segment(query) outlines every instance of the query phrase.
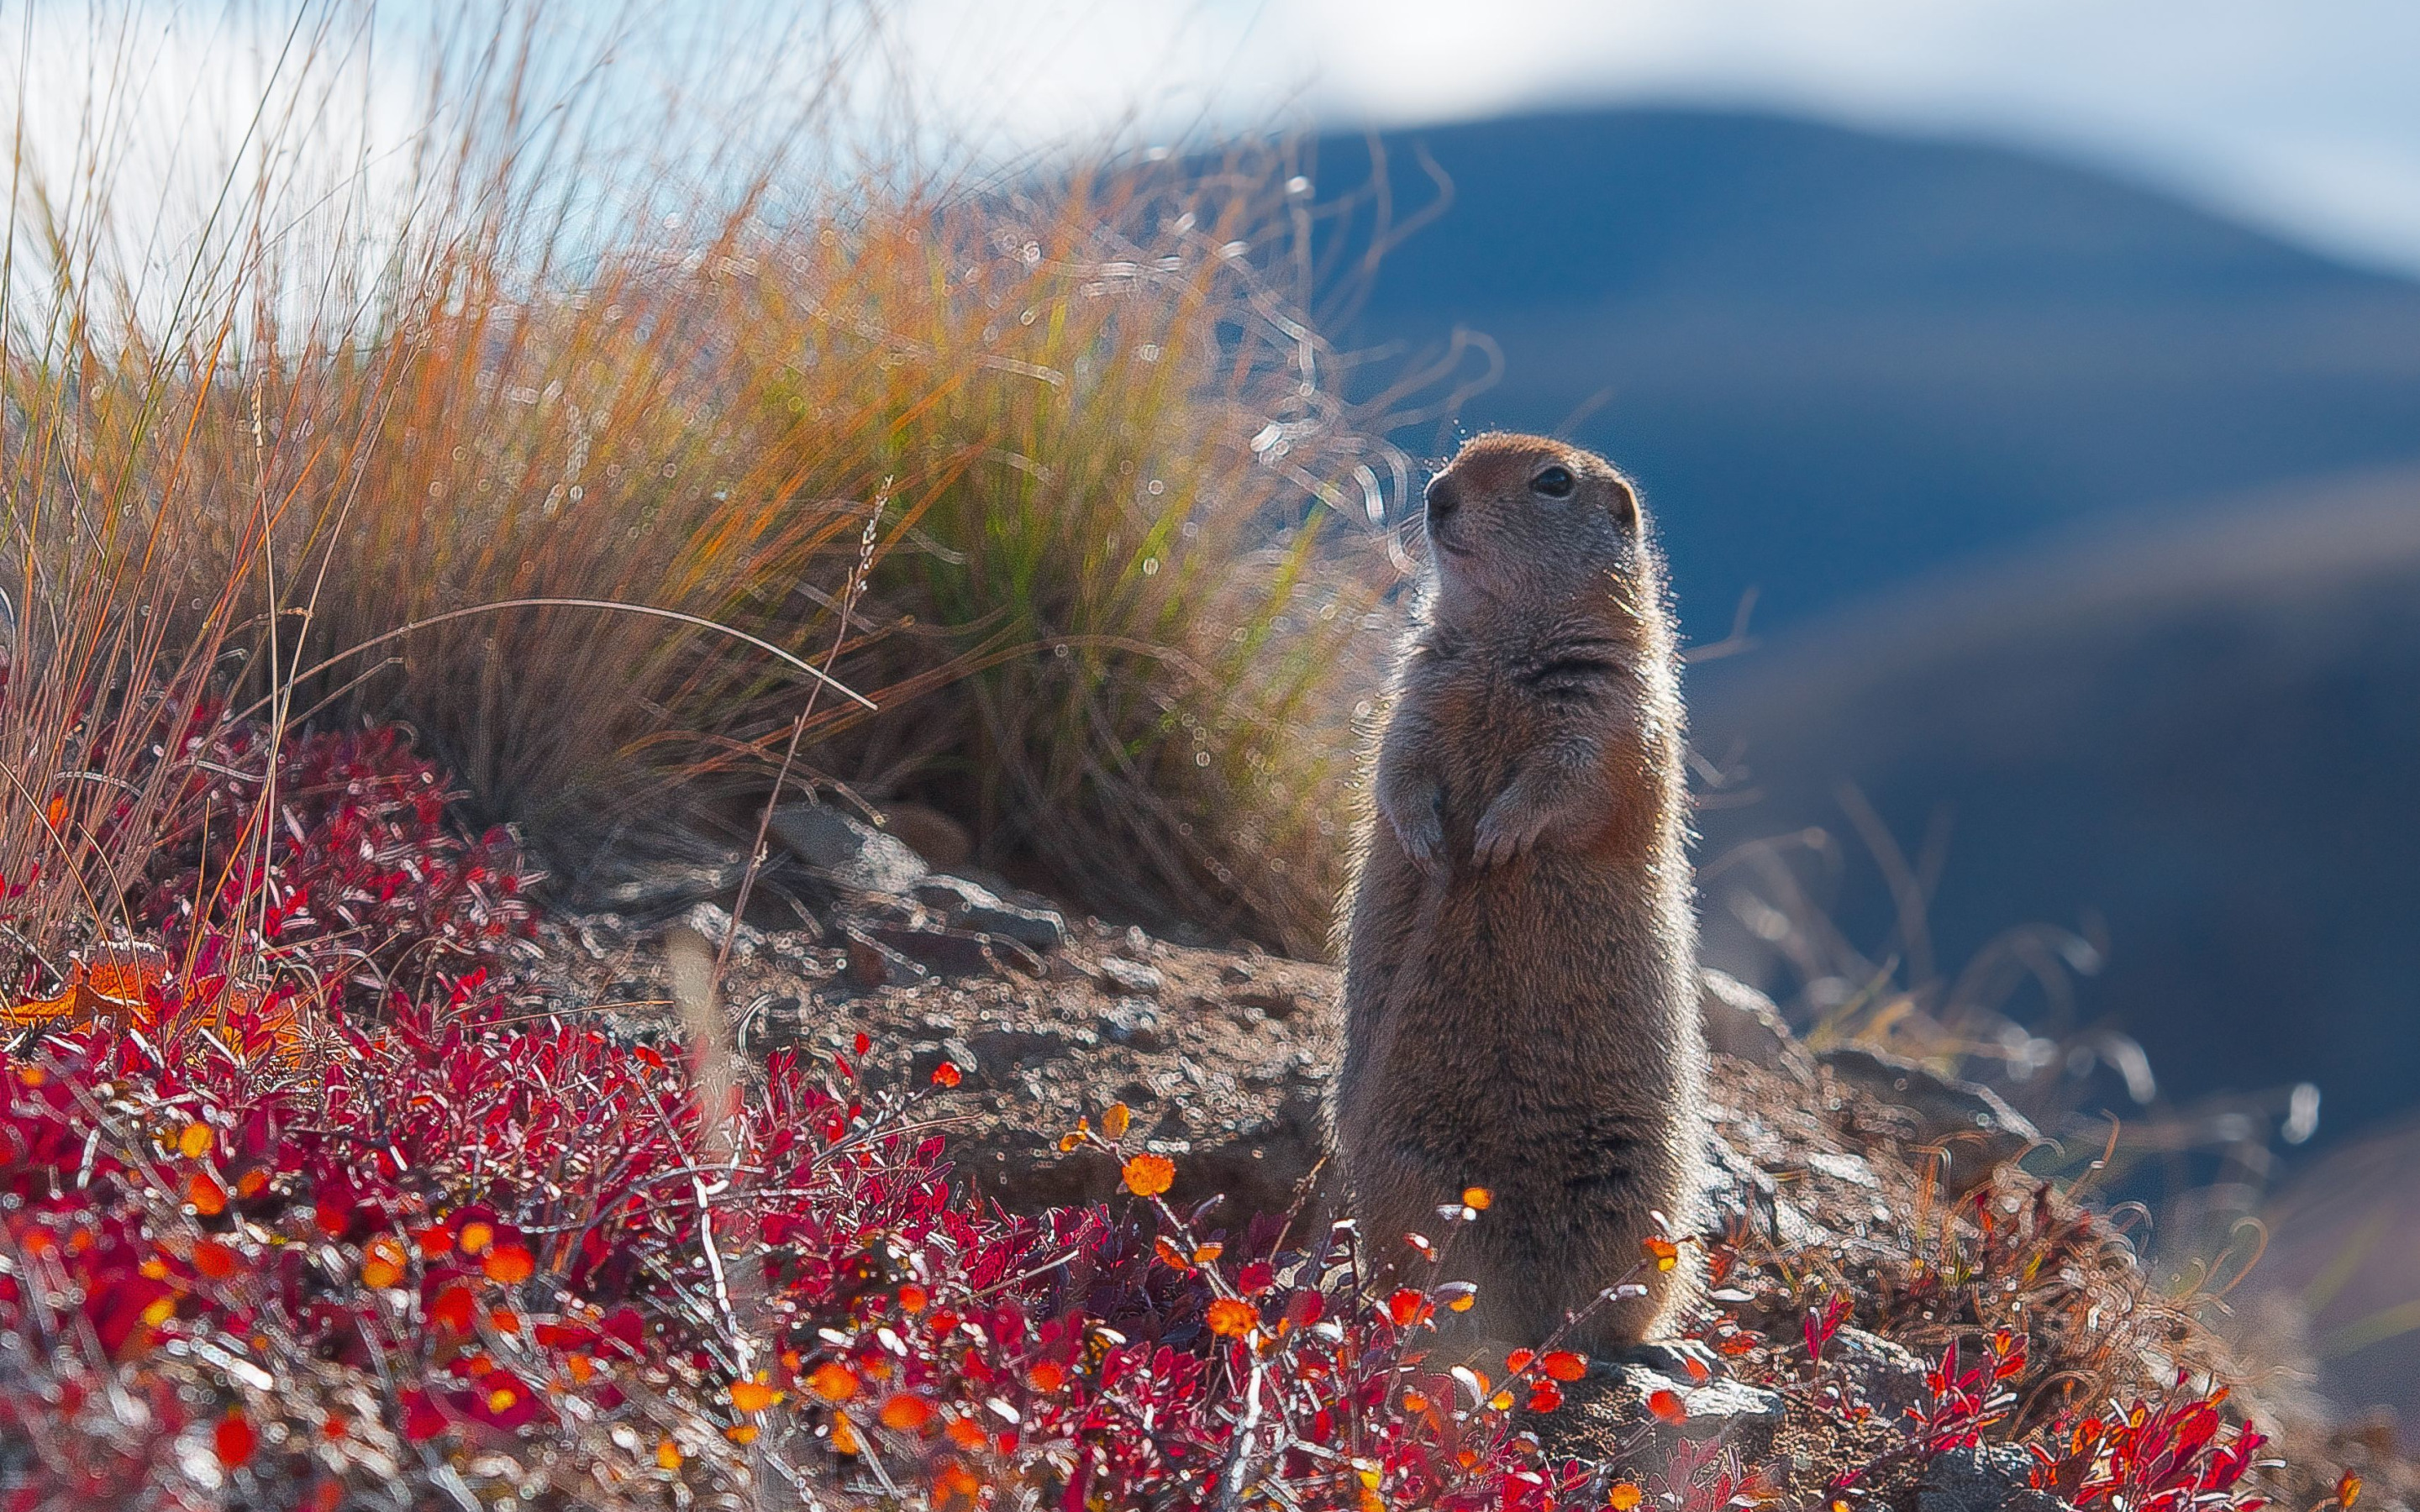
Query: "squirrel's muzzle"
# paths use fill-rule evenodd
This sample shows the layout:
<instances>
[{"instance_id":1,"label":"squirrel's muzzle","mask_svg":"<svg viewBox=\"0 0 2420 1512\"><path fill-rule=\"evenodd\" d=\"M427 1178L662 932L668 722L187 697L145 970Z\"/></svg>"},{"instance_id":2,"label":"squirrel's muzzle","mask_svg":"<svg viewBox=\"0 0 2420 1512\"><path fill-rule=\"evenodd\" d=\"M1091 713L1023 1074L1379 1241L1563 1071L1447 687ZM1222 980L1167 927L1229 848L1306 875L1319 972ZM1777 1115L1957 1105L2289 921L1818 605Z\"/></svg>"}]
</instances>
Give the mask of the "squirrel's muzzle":
<instances>
[{"instance_id":1,"label":"squirrel's muzzle","mask_svg":"<svg viewBox=\"0 0 2420 1512\"><path fill-rule=\"evenodd\" d=\"M1424 494L1427 524L1433 530L1451 517L1459 510L1462 501L1458 486L1450 475L1441 473L1430 482Z\"/></svg>"}]
</instances>

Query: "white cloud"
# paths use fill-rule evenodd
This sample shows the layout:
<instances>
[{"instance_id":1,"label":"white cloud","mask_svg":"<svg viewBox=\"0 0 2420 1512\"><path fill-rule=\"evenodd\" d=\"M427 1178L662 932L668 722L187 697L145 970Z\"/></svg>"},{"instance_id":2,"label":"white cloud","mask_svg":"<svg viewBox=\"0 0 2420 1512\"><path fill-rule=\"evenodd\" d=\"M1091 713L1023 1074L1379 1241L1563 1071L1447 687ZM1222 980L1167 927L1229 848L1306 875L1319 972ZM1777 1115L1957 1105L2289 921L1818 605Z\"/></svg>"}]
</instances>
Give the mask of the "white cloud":
<instances>
[{"instance_id":1,"label":"white cloud","mask_svg":"<svg viewBox=\"0 0 2420 1512\"><path fill-rule=\"evenodd\" d=\"M1030 147L1135 122L1169 133L1204 117L1241 123L1293 107L1331 122L1399 124L1592 101L1648 100L1759 104L1885 127L1990 135L2102 162L2349 255L2420 270L2420 5L2399 0L908 0L901 22L920 68L973 130Z\"/></svg>"}]
</instances>

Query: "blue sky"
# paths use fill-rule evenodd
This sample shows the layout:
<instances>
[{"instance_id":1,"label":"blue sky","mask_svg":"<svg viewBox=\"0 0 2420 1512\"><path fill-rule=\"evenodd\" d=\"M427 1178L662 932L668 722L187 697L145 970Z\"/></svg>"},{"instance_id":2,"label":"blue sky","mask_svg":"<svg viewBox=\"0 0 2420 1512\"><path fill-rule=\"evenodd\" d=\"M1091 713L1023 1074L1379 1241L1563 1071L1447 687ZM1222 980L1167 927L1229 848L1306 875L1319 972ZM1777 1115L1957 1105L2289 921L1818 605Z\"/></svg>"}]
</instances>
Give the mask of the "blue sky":
<instances>
[{"instance_id":1,"label":"blue sky","mask_svg":"<svg viewBox=\"0 0 2420 1512\"><path fill-rule=\"evenodd\" d=\"M967 130L1032 147L1115 126L1163 134L1198 121L1247 122L1279 113L1323 123L1404 123L1612 100L1711 101L1807 112L1839 121L2010 140L2102 164L2357 260L2420 272L2420 0L908 0L892 17L913 69Z\"/></svg>"}]
</instances>

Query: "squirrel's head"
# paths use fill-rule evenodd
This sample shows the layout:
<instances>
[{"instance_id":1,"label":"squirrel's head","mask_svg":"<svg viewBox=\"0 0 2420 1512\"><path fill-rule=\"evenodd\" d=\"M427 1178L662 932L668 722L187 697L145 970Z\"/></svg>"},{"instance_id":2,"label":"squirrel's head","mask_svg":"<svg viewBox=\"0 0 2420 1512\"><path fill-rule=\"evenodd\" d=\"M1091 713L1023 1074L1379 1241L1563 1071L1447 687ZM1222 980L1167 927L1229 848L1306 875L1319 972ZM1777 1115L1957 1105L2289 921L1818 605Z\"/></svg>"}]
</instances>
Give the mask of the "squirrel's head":
<instances>
[{"instance_id":1,"label":"squirrel's head","mask_svg":"<svg viewBox=\"0 0 2420 1512\"><path fill-rule=\"evenodd\" d=\"M1441 607L1544 606L1604 591L1617 603L1636 603L1638 593L1660 593L1637 493L1611 464L1592 453L1549 439L1495 432L1470 440L1427 486L1425 520Z\"/></svg>"}]
</instances>

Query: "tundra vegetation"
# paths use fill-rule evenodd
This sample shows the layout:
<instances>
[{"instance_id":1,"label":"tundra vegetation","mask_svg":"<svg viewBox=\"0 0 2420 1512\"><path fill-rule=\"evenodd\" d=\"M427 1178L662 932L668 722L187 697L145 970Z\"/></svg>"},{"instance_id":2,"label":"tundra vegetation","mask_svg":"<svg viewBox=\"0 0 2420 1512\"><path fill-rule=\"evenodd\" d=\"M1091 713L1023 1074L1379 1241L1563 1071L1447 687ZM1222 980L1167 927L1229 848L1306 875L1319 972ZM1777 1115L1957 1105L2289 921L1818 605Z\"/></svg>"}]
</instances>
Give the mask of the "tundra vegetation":
<instances>
[{"instance_id":1,"label":"tundra vegetation","mask_svg":"<svg viewBox=\"0 0 2420 1512\"><path fill-rule=\"evenodd\" d=\"M1120 918L1202 926L1313 954L1342 878L1357 681L1379 661L1398 559L1385 529L1408 492L1385 415L1340 399L1309 295L1331 253L1281 146L977 175L913 118L870 106L891 55L880 16L838 10L685 52L673 16L335 7L214 22L96 9L78 72L48 57L48 18L19 47L0 421L0 1489L14 1505L1634 1507L1856 1504L1903 1467L1983 1443L2022 1445L2041 1486L2085 1506L2257 1504L2259 1430L2233 1414L2185 1307L2093 1258L2123 1242L2068 1196L2013 1174L1929 1215L1931 1245L1854 1283L1749 1235L1671 1236L1708 1249L1722 1305L1698 1325L1726 1370L1848 1424L1871 1411L1838 1365L1843 1325L1922 1319L1938 1343L1922 1396L1860 1456L1782 1489L1773 1470L1717 1444L1580 1458L1551 1450L1553 1422L1590 1364L1547 1339L1509 1360L1460 1365L1435 1346L1467 1291L1421 1284L1373 1289L1350 1234L1287 1216L1177 1211L1171 1161L1131 1137L1111 1099L1063 1140L1116 1162L1112 1201L1012 1215L954 1186L928 1087L868 1076L896 1047L741 1069L676 1039L604 1028L528 968L541 912L699 837L754 845L757 810L799 790L923 801L965 822L986 865ZM2112 1306L2174 1325L2149 1373ZM1487 1193L1439 1211L1436 1245L1486 1218ZM163 116L169 59L216 59ZM204 85L234 80L243 107L213 115Z\"/></svg>"}]
</instances>

